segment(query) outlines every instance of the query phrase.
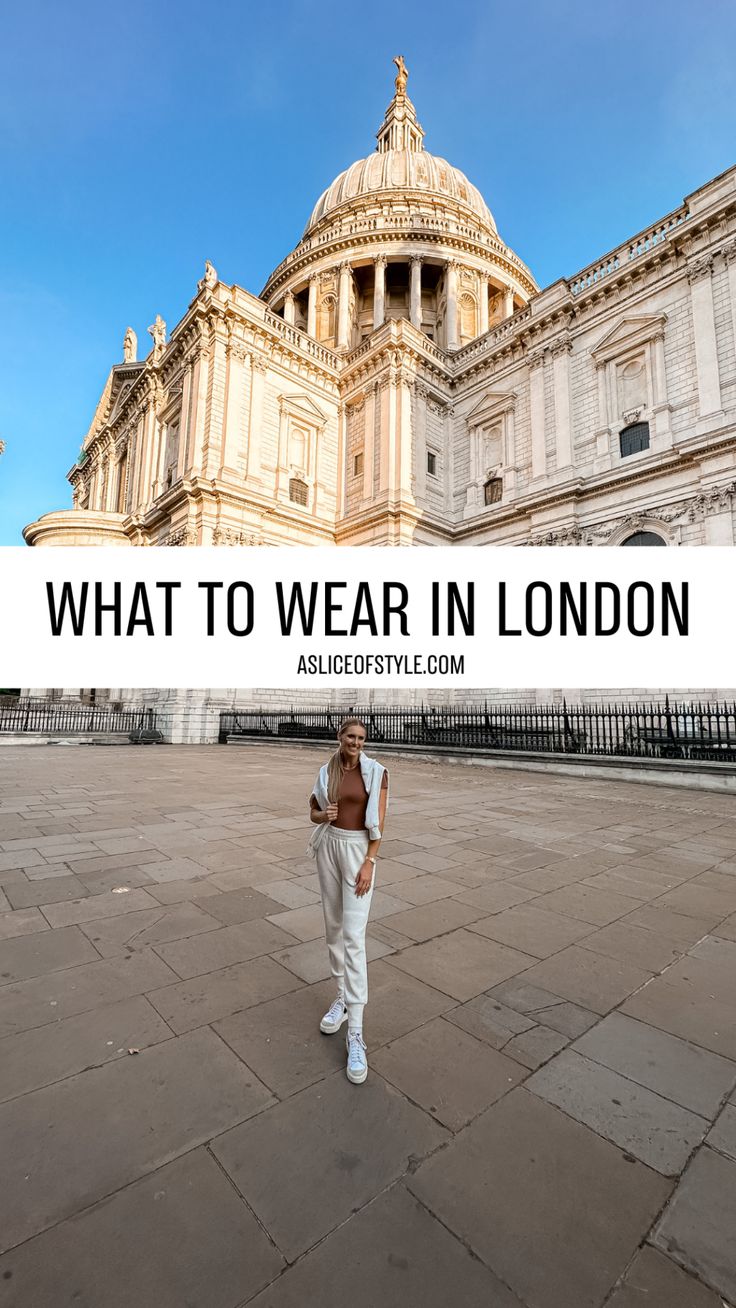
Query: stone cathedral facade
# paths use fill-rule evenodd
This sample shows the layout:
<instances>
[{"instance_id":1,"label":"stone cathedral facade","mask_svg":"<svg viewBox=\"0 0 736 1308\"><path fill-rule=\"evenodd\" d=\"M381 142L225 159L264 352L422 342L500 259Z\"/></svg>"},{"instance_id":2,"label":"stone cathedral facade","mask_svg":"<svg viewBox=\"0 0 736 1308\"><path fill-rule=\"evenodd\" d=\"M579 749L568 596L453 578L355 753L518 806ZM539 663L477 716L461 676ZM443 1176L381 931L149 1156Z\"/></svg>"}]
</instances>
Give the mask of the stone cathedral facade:
<instances>
[{"instance_id":1,"label":"stone cathedral facade","mask_svg":"<svg viewBox=\"0 0 736 1308\"><path fill-rule=\"evenodd\" d=\"M582 270L541 290L523 262L501 237L485 200L460 170L424 149L424 133L407 90L407 69L399 56L395 90L370 155L351 164L320 195L298 244L271 274L259 296L221 281L209 261L186 315L169 333L160 314L150 329L153 349L139 361L134 330L125 333L123 362L114 364L72 470L73 509L46 513L24 530L29 545L656 545L736 544L736 167L700 187L671 212ZM216 740L218 709L254 702L277 706L334 699L328 692L200 691L97 692L111 698L155 704L167 719L173 740ZM555 692L448 691L430 692L430 703L560 698ZM421 693L374 691L369 698L387 702L416 701ZM658 694L650 688L618 695L640 699ZM596 700L595 691L567 697Z\"/></svg>"},{"instance_id":2,"label":"stone cathedral facade","mask_svg":"<svg viewBox=\"0 0 736 1308\"><path fill-rule=\"evenodd\" d=\"M271 274L259 296L221 281L209 262L185 317L169 333L160 315L150 329L154 348L139 361L133 330L126 332L123 362L113 365L76 464L70 469L74 508L45 514L24 531L28 544L208 545L245 543L342 545L733 544L736 519L736 167L698 189L675 210L574 275L540 290L528 268L500 236L488 205L462 172L424 149L424 133L407 90L407 69L399 58L396 85L372 154L351 164L319 197L299 243Z\"/></svg>"}]
</instances>

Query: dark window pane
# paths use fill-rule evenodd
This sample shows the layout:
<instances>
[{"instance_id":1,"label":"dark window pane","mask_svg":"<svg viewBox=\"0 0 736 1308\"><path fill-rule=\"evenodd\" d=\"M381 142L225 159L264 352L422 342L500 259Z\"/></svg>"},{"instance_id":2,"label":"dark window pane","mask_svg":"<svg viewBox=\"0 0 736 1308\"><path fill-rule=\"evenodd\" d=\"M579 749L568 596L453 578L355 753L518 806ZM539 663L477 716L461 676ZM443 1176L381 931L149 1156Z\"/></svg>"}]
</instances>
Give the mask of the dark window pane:
<instances>
[{"instance_id":1,"label":"dark window pane","mask_svg":"<svg viewBox=\"0 0 736 1308\"><path fill-rule=\"evenodd\" d=\"M436 454L432 452L427 452L427 471L429 475L436 475L437 459Z\"/></svg>"},{"instance_id":2,"label":"dark window pane","mask_svg":"<svg viewBox=\"0 0 736 1308\"><path fill-rule=\"evenodd\" d=\"M296 478L291 478L289 484L289 497L291 501L301 505L306 506L308 501L308 489L307 484L300 479Z\"/></svg>"},{"instance_id":3,"label":"dark window pane","mask_svg":"<svg viewBox=\"0 0 736 1308\"><path fill-rule=\"evenodd\" d=\"M501 478L491 478L484 484L484 501L486 505L497 503L501 501L503 492L503 483Z\"/></svg>"},{"instance_id":4,"label":"dark window pane","mask_svg":"<svg viewBox=\"0 0 736 1308\"><path fill-rule=\"evenodd\" d=\"M623 457L648 449L650 443L648 422L632 423L620 432L620 452Z\"/></svg>"},{"instance_id":5,"label":"dark window pane","mask_svg":"<svg viewBox=\"0 0 736 1308\"><path fill-rule=\"evenodd\" d=\"M653 532L649 531L640 531L633 534L622 542L622 546L642 546L665 547L666 543L660 536Z\"/></svg>"}]
</instances>

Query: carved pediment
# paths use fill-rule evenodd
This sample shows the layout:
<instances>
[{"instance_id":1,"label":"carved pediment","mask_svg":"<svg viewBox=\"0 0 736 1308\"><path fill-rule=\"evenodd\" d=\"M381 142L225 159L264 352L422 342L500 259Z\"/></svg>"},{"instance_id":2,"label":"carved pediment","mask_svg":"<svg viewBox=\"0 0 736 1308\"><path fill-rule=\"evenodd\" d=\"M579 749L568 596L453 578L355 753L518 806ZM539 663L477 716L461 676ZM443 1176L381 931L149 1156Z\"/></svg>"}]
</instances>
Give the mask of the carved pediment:
<instances>
[{"instance_id":1,"label":"carved pediment","mask_svg":"<svg viewBox=\"0 0 736 1308\"><path fill-rule=\"evenodd\" d=\"M282 411L313 426L324 427L327 422L327 416L314 402L308 394L283 394L278 397L279 405Z\"/></svg>"},{"instance_id":2,"label":"carved pediment","mask_svg":"<svg viewBox=\"0 0 736 1308\"><path fill-rule=\"evenodd\" d=\"M516 402L516 393L489 391L482 396L471 410L467 416L467 423L469 427L475 427L484 426L497 420L505 414L513 410Z\"/></svg>"},{"instance_id":3,"label":"carved pediment","mask_svg":"<svg viewBox=\"0 0 736 1308\"><path fill-rule=\"evenodd\" d=\"M626 354L631 350L642 346L655 338L663 332L666 319L664 313L647 315L623 317L611 328L606 333L590 351L592 358L598 362L606 362Z\"/></svg>"}]
</instances>

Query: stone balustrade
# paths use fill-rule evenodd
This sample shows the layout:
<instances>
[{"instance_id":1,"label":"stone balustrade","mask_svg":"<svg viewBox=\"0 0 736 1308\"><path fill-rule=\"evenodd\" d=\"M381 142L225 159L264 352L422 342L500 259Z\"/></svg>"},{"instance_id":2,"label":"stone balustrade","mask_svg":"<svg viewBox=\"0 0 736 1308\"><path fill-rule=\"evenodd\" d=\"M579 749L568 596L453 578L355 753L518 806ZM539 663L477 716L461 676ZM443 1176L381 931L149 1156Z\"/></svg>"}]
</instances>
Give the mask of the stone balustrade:
<instances>
[{"instance_id":1,"label":"stone balustrade","mask_svg":"<svg viewBox=\"0 0 736 1308\"><path fill-rule=\"evenodd\" d=\"M670 238L672 235L689 216L688 207L682 207L607 255L602 259L584 269L568 281L568 287L571 293L576 296L593 287L612 274Z\"/></svg>"}]
</instances>

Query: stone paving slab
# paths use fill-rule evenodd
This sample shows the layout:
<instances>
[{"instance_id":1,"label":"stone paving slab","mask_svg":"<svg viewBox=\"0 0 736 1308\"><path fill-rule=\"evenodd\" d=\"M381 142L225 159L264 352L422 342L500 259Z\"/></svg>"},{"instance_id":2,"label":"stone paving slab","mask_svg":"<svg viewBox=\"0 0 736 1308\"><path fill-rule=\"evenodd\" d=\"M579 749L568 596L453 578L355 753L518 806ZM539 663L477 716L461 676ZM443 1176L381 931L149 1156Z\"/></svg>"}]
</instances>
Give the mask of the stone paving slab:
<instances>
[{"instance_id":1,"label":"stone paving slab","mask_svg":"<svg viewBox=\"0 0 736 1308\"><path fill-rule=\"evenodd\" d=\"M629 923L628 919L624 918L588 935L580 942L582 947L624 963L633 965L651 973L661 972L679 959L685 948L675 944L668 938Z\"/></svg>"},{"instance_id":2,"label":"stone paving slab","mask_svg":"<svg viewBox=\"0 0 736 1308\"><path fill-rule=\"evenodd\" d=\"M43 905L44 914L52 927L59 927L87 923L96 919L137 912L147 908L158 908L157 901L144 889L136 888L124 893L117 894L113 891L91 895L85 898L66 902Z\"/></svg>"},{"instance_id":3,"label":"stone paving slab","mask_svg":"<svg viewBox=\"0 0 736 1308\"><path fill-rule=\"evenodd\" d=\"M667 1197L671 1184L639 1162L627 1162L617 1148L520 1087L484 1113L446 1148L420 1166L406 1183L422 1202L524 1301L535 1308L599 1308L618 1277L622 1274Z\"/></svg>"},{"instance_id":4,"label":"stone paving slab","mask_svg":"<svg viewBox=\"0 0 736 1308\"><path fill-rule=\"evenodd\" d=\"M17 982L97 960L99 956L90 943L75 926L63 930L34 933L0 941L0 985L10 982Z\"/></svg>"},{"instance_id":5,"label":"stone paving slab","mask_svg":"<svg viewBox=\"0 0 736 1308\"><path fill-rule=\"evenodd\" d=\"M214 902L207 906L207 912L212 915L223 925L233 925L260 918L264 918L268 915L282 912L284 906L278 898L273 898L271 886L268 895L250 887L243 888L214 895ZM212 891L216 889L212 887L208 887Z\"/></svg>"},{"instance_id":6,"label":"stone paving slab","mask_svg":"<svg viewBox=\"0 0 736 1308\"><path fill-rule=\"evenodd\" d=\"M141 1049L172 1037L172 1032L144 997L135 996L54 1023L49 1027L41 1027L6 1037L0 1041L0 1100L9 1099L127 1054L129 1048Z\"/></svg>"},{"instance_id":7,"label":"stone paving slab","mask_svg":"<svg viewBox=\"0 0 736 1308\"><path fill-rule=\"evenodd\" d=\"M736 1064L671 1035L619 1013L612 1013L593 1029L576 1041L574 1048L581 1055L600 1063L705 1118L713 1120L723 1100L736 1084Z\"/></svg>"},{"instance_id":8,"label":"stone paving slab","mask_svg":"<svg viewBox=\"0 0 736 1308\"><path fill-rule=\"evenodd\" d=\"M290 1098L267 1113L228 1132L212 1142L212 1150L286 1258L291 1262L405 1172L410 1158L420 1158L436 1149L448 1136L443 1129L374 1074L357 1091L340 1072ZM300 1165L289 1166L287 1185L281 1168L272 1166L275 1155ZM319 1185L319 1203L315 1203L315 1187Z\"/></svg>"},{"instance_id":9,"label":"stone paving slab","mask_svg":"<svg viewBox=\"0 0 736 1308\"><path fill-rule=\"evenodd\" d=\"M736 1006L733 1002L731 991L723 998L721 989L695 988L684 976L673 977L674 968L655 978L621 1007L623 1013L736 1062Z\"/></svg>"},{"instance_id":10,"label":"stone paving slab","mask_svg":"<svg viewBox=\"0 0 736 1308\"><path fill-rule=\"evenodd\" d=\"M458 902L454 899L442 899L411 909L405 909L402 904L402 911L395 912L384 919L385 925L394 929L415 942L421 942L475 922L483 916L483 910Z\"/></svg>"},{"instance_id":11,"label":"stone paving slab","mask_svg":"<svg viewBox=\"0 0 736 1308\"><path fill-rule=\"evenodd\" d=\"M11 911L9 901L5 901L8 911L0 912L0 940L8 939L48 930L49 925L45 917L35 908L22 909Z\"/></svg>"},{"instance_id":12,"label":"stone paving slab","mask_svg":"<svg viewBox=\"0 0 736 1308\"><path fill-rule=\"evenodd\" d=\"M249 1308L305 1308L316 1304L321 1308L400 1308L447 1308L447 1304L458 1303L464 1308L525 1308L517 1298L402 1187L397 1184L355 1215L253 1300Z\"/></svg>"},{"instance_id":13,"label":"stone paving slab","mask_svg":"<svg viewBox=\"0 0 736 1308\"><path fill-rule=\"evenodd\" d=\"M371 1058L371 1064L383 1077L454 1133L522 1080L526 1074L525 1068L440 1017L381 1049Z\"/></svg>"},{"instance_id":14,"label":"stone paving slab","mask_svg":"<svg viewBox=\"0 0 736 1308\"><path fill-rule=\"evenodd\" d=\"M540 898L535 905L524 904L473 923L472 929L478 933L520 950L539 959L543 959L590 934L594 929L590 924L566 918L537 906L543 903L546 896Z\"/></svg>"},{"instance_id":15,"label":"stone paving slab","mask_svg":"<svg viewBox=\"0 0 736 1308\"><path fill-rule=\"evenodd\" d=\"M334 983L330 980L317 983L238 1012L213 1024L218 1034L279 1098L284 1099L345 1066L346 1057L345 1044L346 1026L333 1036L324 1036L319 1029L319 1021L335 997Z\"/></svg>"},{"instance_id":16,"label":"stone paving slab","mask_svg":"<svg viewBox=\"0 0 736 1308\"><path fill-rule=\"evenodd\" d=\"M639 901L632 897L620 895L610 891L597 890L583 884L578 884L573 886L569 885L544 895L538 900L537 907L543 910L559 914L594 925L603 926L622 917L639 907Z\"/></svg>"},{"instance_id":17,"label":"stone paving slab","mask_svg":"<svg viewBox=\"0 0 736 1308\"><path fill-rule=\"evenodd\" d=\"M36 1234L264 1108L273 1101L268 1091L212 1031L202 1031L149 1048L140 1054L84 1072L0 1106L0 1135L3 1140L3 1185L0 1191L0 1252Z\"/></svg>"},{"instance_id":18,"label":"stone paving slab","mask_svg":"<svg viewBox=\"0 0 736 1308\"><path fill-rule=\"evenodd\" d=\"M459 929L446 935L409 948L391 958L391 965L412 974L418 979L460 1001L466 1000L530 966L535 960L527 955L464 929Z\"/></svg>"},{"instance_id":19,"label":"stone paving slab","mask_svg":"<svg viewBox=\"0 0 736 1308\"><path fill-rule=\"evenodd\" d=\"M705 1142L729 1158L736 1161L736 1106L727 1103L707 1137Z\"/></svg>"},{"instance_id":20,"label":"stone paving slab","mask_svg":"<svg viewBox=\"0 0 736 1308\"><path fill-rule=\"evenodd\" d=\"M503 1049L506 1054L530 1070L535 1070L550 1060L567 1045L570 1038L541 1023L530 1030L513 1036Z\"/></svg>"},{"instance_id":21,"label":"stone paving slab","mask_svg":"<svg viewBox=\"0 0 736 1308\"><path fill-rule=\"evenodd\" d=\"M211 1023L219 1019L299 988L302 983L270 957L260 957L157 989L147 988L148 998L174 1032L181 1034Z\"/></svg>"},{"instance_id":22,"label":"stone paving slab","mask_svg":"<svg viewBox=\"0 0 736 1308\"><path fill-rule=\"evenodd\" d=\"M606 958L576 944L527 969L524 979L529 984L550 990L562 997L601 1014L615 1007L650 979L651 973L631 965Z\"/></svg>"},{"instance_id":23,"label":"stone paving slab","mask_svg":"<svg viewBox=\"0 0 736 1308\"><path fill-rule=\"evenodd\" d=\"M320 939L298 943L275 951L273 957L281 965L302 981L311 984L327 978L331 975L330 966L324 939ZM392 948L373 936L366 936L366 956L369 963L392 952Z\"/></svg>"},{"instance_id":24,"label":"stone paving slab","mask_svg":"<svg viewBox=\"0 0 736 1308\"><path fill-rule=\"evenodd\" d=\"M228 927L156 946L156 953L184 980L210 972L214 972L233 964L247 961L283 948L291 943L293 938L290 934L266 920L252 920Z\"/></svg>"},{"instance_id":25,"label":"stone paving slab","mask_svg":"<svg viewBox=\"0 0 736 1308\"><path fill-rule=\"evenodd\" d=\"M24 1030L42 1026L76 1014L92 1010L104 1004L142 993L175 980L175 974L149 949L131 956L71 968L0 988L0 1038Z\"/></svg>"},{"instance_id":26,"label":"stone paving slab","mask_svg":"<svg viewBox=\"0 0 736 1308\"><path fill-rule=\"evenodd\" d=\"M99 919L83 925L81 929L103 957L121 956L129 952L209 931L219 929L221 923L194 903L183 903L169 908L160 905L152 909L108 919Z\"/></svg>"},{"instance_id":27,"label":"stone paving slab","mask_svg":"<svg viewBox=\"0 0 736 1308\"><path fill-rule=\"evenodd\" d=\"M5 893L13 909L20 909L69 900L76 900L88 894L88 888L76 876L62 875L52 881L36 882L20 880L5 887Z\"/></svg>"},{"instance_id":28,"label":"stone paving slab","mask_svg":"<svg viewBox=\"0 0 736 1308\"><path fill-rule=\"evenodd\" d=\"M704 1286L655 1249L647 1246L637 1254L620 1287L614 1293L606 1308L730 1308L719 1295Z\"/></svg>"},{"instance_id":29,"label":"stone paving slab","mask_svg":"<svg viewBox=\"0 0 736 1308\"><path fill-rule=\"evenodd\" d=\"M708 1121L600 1064L583 1057L572 1049L558 1055L526 1083L528 1089L561 1109L570 1116L665 1176L674 1176L682 1170L694 1148L701 1144L708 1128Z\"/></svg>"},{"instance_id":30,"label":"stone paving slab","mask_svg":"<svg viewBox=\"0 0 736 1308\"><path fill-rule=\"evenodd\" d=\"M461 1005L457 1005L447 1013L448 1019L470 1034L499 1050L515 1035L534 1028L535 1022L497 1000L491 995L481 994Z\"/></svg>"},{"instance_id":31,"label":"stone paving slab","mask_svg":"<svg viewBox=\"0 0 736 1308\"><path fill-rule=\"evenodd\" d=\"M0 1277L6 1283L1 1299L6 1308L126 1308L178 1308L186 1304L206 1304L208 1308L236 1308L276 1277L284 1262L215 1162L203 1149L198 1149L35 1238L0 1259Z\"/></svg>"},{"instance_id":32,"label":"stone paving slab","mask_svg":"<svg viewBox=\"0 0 736 1308\"><path fill-rule=\"evenodd\" d=\"M736 1300L736 1260L734 1256L734 1232L736 1228L736 1163L706 1147L698 1152L684 1174L653 1236L654 1243L674 1260L693 1272L707 1284L732 1301Z\"/></svg>"}]
</instances>

